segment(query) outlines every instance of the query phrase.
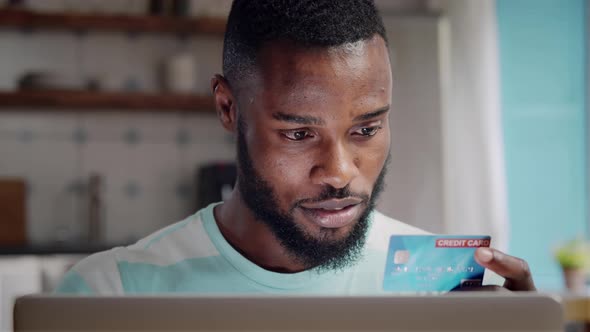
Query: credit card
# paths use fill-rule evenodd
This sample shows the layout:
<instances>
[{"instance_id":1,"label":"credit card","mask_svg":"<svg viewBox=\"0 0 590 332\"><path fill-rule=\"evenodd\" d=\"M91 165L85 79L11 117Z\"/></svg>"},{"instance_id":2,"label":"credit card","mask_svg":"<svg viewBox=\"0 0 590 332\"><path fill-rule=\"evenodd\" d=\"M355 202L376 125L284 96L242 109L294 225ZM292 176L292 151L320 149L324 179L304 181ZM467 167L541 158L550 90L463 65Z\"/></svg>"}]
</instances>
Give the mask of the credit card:
<instances>
[{"instance_id":1,"label":"credit card","mask_svg":"<svg viewBox=\"0 0 590 332\"><path fill-rule=\"evenodd\" d=\"M428 293L441 292L446 292L464 287L481 286L485 270L482 266L476 263L474 256L477 247L490 247L491 236L426 235L392 235L390 240L383 284L384 291L404 293L424 292Z\"/></svg>"}]
</instances>

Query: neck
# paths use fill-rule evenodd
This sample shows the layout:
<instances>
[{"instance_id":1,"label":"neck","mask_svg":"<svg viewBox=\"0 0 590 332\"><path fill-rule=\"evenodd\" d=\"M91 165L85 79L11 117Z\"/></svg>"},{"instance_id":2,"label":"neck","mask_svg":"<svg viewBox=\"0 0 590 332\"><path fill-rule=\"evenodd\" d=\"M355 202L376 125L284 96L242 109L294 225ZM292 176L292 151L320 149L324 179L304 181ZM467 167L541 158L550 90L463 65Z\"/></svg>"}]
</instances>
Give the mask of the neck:
<instances>
[{"instance_id":1,"label":"neck","mask_svg":"<svg viewBox=\"0 0 590 332\"><path fill-rule=\"evenodd\" d=\"M230 198L223 203L215 207L214 212L214 217L219 229L226 240L237 251L250 261L263 268L270 271L282 273L290 273L301 272L307 268L298 262L286 251L272 232L264 223L257 220L249 207L245 204L236 185L230 197Z\"/></svg>"}]
</instances>

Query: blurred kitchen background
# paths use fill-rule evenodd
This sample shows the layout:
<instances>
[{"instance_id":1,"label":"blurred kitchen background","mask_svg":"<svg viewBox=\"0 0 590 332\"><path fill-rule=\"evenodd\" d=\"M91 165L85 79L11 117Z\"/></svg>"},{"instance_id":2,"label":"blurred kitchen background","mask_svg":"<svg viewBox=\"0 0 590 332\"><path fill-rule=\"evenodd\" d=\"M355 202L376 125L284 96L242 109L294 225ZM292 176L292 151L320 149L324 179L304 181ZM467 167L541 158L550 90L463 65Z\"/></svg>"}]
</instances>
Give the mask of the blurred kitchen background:
<instances>
[{"instance_id":1,"label":"blurred kitchen background","mask_svg":"<svg viewBox=\"0 0 590 332\"><path fill-rule=\"evenodd\" d=\"M216 118L209 91L210 76L221 71L221 55L225 20L231 0L114 0L0 0L0 321L6 329L14 295L51 290L67 268L87 254L114 246L130 244L158 229L182 219L208 203L219 200L231 189L233 177L234 139L223 131ZM390 41L394 77L392 125L392 162L379 208L388 215L436 233L492 234L493 245L528 260L539 288L552 291L563 291L562 271L553 256L557 245L588 235L587 63L588 0L378 0Z\"/></svg>"}]
</instances>

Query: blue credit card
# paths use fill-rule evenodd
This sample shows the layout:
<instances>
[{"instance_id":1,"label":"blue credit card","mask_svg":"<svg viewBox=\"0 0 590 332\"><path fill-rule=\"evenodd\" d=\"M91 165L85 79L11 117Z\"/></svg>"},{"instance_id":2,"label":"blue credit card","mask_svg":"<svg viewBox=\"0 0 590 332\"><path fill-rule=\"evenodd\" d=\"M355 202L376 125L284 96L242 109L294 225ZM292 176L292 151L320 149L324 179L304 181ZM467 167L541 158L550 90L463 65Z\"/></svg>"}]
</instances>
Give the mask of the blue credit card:
<instances>
[{"instance_id":1,"label":"blue credit card","mask_svg":"<svg viewBox=\"0 0 590 332\"><path fill-rule=\"evenodd\" d=\"M477 264L474 258L475 250L479 247L489 247L491 239L489 236L410 235L409 235L392 235L390 240L383 284L383 290L402 293L419 292L445 292L465 287L481 286L485 270L481 265Z\"/></svg>"}]
</instances>

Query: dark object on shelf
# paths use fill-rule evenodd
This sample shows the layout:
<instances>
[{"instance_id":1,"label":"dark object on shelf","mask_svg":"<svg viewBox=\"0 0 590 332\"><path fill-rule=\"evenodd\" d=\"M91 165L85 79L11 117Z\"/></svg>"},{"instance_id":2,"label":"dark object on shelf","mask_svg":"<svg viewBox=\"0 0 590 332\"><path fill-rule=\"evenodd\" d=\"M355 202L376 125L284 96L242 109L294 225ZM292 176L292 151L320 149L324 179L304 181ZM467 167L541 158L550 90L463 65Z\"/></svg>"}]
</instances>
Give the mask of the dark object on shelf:
<instances>
[{"instance_id":1,"label":"dark object on shelf","mask_svg":"<svg viewBox=\"0 0 590 332\"><path fill-rule=\"evenodd\" d=\"M101 242L103 230L102 228L103 222L103 205L101 197L103 184L102 177L97 174L92 174L89 179L88 184L88 231L87 235L88 243L95 244Z\"/></svg>"},{"instance_id":2,"label":"dark object on shelf","mask_svg":"<svg viewBox=\"0 0 590 332\"><path fill-rule=\"evenodd\" d=\"M0 109L10 109L19 108L24 109L45 108L62 109L72 111L78 111L82 109L114 111L128 110L141 111L149 110L160 111L175 111L208 112L215 109L212 97L184 94L158 94L136 93L115 93L80 91L46 91L34 90L34 91L0 92Z\"/></svg>"},{"instance_id":3,"label":"dark object on shelf","mask_svg":"<svg viewBox=\"0 0 590 332\"><path fill-rule=\"evenodd\" d=\"M150 0L149 3L149 11L148 11L150 15L165 15L168 11L167 4L170 4L170 1L166 0Z\"/></svg>"},{"instance_id":4,"label":"dark object on shelf","mask_svg":"<svg viewBox=\"0 0 590 332\"><path fill-rule=\"evenodd\" d=\"M180 17L184 17L189 15L190 4L189 0L173 0L172 5L172 11L173 15Z\"/></svg>"},{"instance_id":5,"label":"dark object on shelf","mask_svg":"<svg viewBox=\"0 0 590 332\"><path fill-rule=\"evenodd\" d=\"M161 15L187 16L188 14L190 4L188 0L150 0L149 5L149 14L158 16Z\"/></svg>"},{"instance_id":6,"label":"dark object on shelf","mask_svg":"<svg viewBox=\"0 0 590 332\"><path fill-rule=\"evenodd\" d=\"M20 246L26 244L26 185L24 180L20 179L6 179L0 179L0 245L5 246ZM0 158L11 158L7 154Z\"/></svg>"},{"instance_id":7,"label":"dark object on shelf","mask_svg":"<svg viewBox=\"0 0 590 332\"><path fill-rule=\"evenodd\" d=\"M215 164L204 166L199 169L197 177L197 210L205 207L211 203L222 201L227 194L232 190L235 184L237 176L237 170L235 164L231 163L215 163Z\"/></svg>"},{"instance_id":8,"label":"dark object on shelf","mask_svg":"<svg viewBox=\"0 0 590 332\"><path fill-rule=\"evenodd\" d=\"M26 1L22 0L8 0L6 4L7 7L12 8L20 8L24 7L25 3L24 2Z\"/></svg>"},{"instance_id":9,"label":"dark object on shelf","mask_svg":"<svg viewBox=\"0 0 590 332\"><path fill-rule=\"evenodd\" d=\"M57 74L46 72L27 72L21 76L21 77L18 81L18 86L20 90L59 90L82 91L90 91L98 89L96 83L97 79L84 79L66 76L66 75Z\"/></svg>"}]
</instances>

